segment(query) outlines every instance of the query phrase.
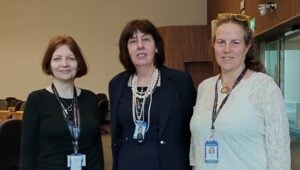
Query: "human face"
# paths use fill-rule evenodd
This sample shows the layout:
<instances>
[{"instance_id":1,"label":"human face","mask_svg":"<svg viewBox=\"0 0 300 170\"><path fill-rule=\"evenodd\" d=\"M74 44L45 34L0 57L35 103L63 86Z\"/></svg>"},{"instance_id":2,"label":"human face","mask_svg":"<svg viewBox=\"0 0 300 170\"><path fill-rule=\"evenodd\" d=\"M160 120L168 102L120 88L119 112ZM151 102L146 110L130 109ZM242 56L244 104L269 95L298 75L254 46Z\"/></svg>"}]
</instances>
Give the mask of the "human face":
<instances>
[{"instance_id":1,"label":"human face","mask_svg":"<svg viewBox=\"0 0 300 170\"><path fill-rule=\"evenodd\" d=\"M78 62L77 61L74 54L73 53L69 48L67 45L63 45L59 47L54 51L54 52L51 59L51 64L50 62L52 73L54 78L63 81L67 81L74 80L75 77L77 73Z\"/></svg>"},{"instance_id":2,"label":"human face","mask_svg":"<svg viewBox=\"0 0 300 170\"><path fill-rule=\"evenodd\" d=\"M244 63L246 55L247 52L250 46L245 44L244 36L245 32L240 26L234 23L224 23L217 28L215 32L215 37L214 48L216 60L221 69L222 72L230 72L241 71L245 67L245 63Z\"/></svg>"},{"instance_id":3,"label":"human face","mask_svg":"<svg viewBox=\"0 0 300 170\"><path fill-rule=\"evenodd\" d=\"M133 34L133 37L129 38L127 45L128 51L132 62L136 68L144 66L154 66L154 58L156 49L155 42L152 35L143 33L139 31Z\"/></svg>"}]
</instances>

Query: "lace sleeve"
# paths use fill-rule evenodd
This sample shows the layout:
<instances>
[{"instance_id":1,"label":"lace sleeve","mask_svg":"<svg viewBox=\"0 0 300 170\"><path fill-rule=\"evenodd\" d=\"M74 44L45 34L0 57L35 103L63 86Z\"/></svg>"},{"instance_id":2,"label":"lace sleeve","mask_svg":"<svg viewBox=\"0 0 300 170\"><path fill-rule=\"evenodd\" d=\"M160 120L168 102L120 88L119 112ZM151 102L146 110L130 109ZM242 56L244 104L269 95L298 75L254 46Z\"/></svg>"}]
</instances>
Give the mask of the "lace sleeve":
<instances>
[{"instance_id":1,"label":"lace sleeve","mask_svg":"<svg viewBox=\"0 0 300 170\"><path fill-rule=\"evenodd\" d=\"M290 144L289 127L288 120L281 92L279 88L273 80L269 77L264 76L261 80L257 81L260 84L257 84L257 105L264 115L265 121L265 128L266 146L268 166L268 170L291 170Z\"/></svg>"},{"instance_id":2,"label":"lace sleeve","mask_svg":"<svg viewBox=\"0 0 300 170\"><path fill-rule=\"evenodd\" d=\"M209 87L207 87L210 83L212 81L207 79L203 81L198 85L197 94L196 103L193 109L193 116L195 116L197 108L200 104L200 100L203 96L203 92ZM196 160L196 145L194 140L198 140L194 138L198 137L197 136L197 135L192 133L191 135L190 150L189 154L190 164L191 166L195 166L197 164L198 160ZM192 118L193 120L193 117Z\"/></svg>"},{"instance_id":3,"label":"lace sleeve","mask_svg":"<svg viewBox=\"0 0 300 170\"><path fill-rule=\"evenodd\" d=\"M196 153L194 143L193 134L191 134L190 146L190 150L189 155L190 165L193 166L196 164L195 161L195 151ZM197 94L196 103L194 107L193 108L193 116L196 112L195 111L195 109L198 104L198 102L199 102L202 95L203 89L203 82L198 85ZM192 118L193 120L193 117Z\"/></svg>"},{"instance_id":4,"label":"lace sleeve","mask_svg":"<svg viewBox=\"0 0 300 170\"><path fill-rule=\"evenodd\" d=\"M190 161L190 165L193 166L195 165L195 151L193 137L191 137L190 151L189 156Z\"/></svg>"}]
</instances>

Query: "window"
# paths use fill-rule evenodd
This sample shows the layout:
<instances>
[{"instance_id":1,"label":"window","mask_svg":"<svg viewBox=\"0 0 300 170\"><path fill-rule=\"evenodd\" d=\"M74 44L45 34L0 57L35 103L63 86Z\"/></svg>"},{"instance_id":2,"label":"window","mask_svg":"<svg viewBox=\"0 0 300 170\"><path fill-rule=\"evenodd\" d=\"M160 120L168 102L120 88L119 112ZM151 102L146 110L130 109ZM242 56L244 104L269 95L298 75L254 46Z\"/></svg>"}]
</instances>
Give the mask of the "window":
<instances>
[{"instance_id":1,"label":"window","mask_svg":"<svg viewBox=\"0 0 300 170\"><path fill-rule=\"evenodd\" d=\"M266 67L266 70L269 75L274 78L275 82L278 84L282 91L283 96L286 107L286 110L289 122L291 141L291 150L292 160L294 160L300 155L300 66L300 31L289 32L284 35L279 36L274 40L260 43L260 54L263 61ZM292 168L296 166L297 162L296 161L292 162Z\"/></svg>"}]
</instances>

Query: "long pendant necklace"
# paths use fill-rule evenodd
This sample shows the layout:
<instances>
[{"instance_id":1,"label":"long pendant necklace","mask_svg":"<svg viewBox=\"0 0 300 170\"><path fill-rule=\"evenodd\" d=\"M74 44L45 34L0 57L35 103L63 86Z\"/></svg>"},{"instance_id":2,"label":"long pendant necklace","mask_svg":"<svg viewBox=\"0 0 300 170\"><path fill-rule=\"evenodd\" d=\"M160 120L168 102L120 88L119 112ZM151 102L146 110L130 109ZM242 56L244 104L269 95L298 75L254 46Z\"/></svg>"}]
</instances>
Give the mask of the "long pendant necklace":
<instances>
[{"instance_id":1,"label":"long pendant necklace","mask_svg":"<svg viewBox=\"0 0 300 170\"><path fill-rule=\"evenodd\" d=\"M135 73L132 77L131 85L132 95L132 115L135 125L137 125L136 122L139 121L145 121L145 105L146 101L149 101L148 112L148 116L147 114L148 121L146 131L149 129L150 121L150 112L152 101L152 93L153 93L158 81L159 76L159 72L158 69L155 69L155 70L150 81L149 82L145 91L141 90L141 91L138 90L137 81L137 76Z\"/></svg>"}]
</instances>

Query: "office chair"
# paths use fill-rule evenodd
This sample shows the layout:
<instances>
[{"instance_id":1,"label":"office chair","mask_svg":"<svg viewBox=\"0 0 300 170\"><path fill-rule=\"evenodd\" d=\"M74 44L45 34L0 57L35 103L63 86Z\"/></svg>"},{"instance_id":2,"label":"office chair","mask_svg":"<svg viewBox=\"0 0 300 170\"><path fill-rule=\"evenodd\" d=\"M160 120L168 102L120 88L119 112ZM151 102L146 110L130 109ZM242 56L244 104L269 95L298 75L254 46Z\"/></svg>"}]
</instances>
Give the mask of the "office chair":
<instances>
[{"instance_id":1,"label":"office chair","mask_svg":"<svg viewBox=\"0 0 300 170\"><path fill-rule=\"evenodd\" d=\"M99 112L101 120L101 132L105 134L109 133L108 130L104 129L103 126L104 125L110 123L107 119L107 118L109 111L109 102L107 98L106 94L102 93L98 93L97 95L98 99L98 104Z\"/></svg>"},{"instance_id":2,"label":"office chair","mask_svg":"<svg viewBox=\"0 0 300 170\"><path fill-rule=\"evenodd\" d=\"M15 170L19 169L18 167L20 155L20 149L21 131L22 121L17 119L9 119L2 121L0 124L0 162L1 170Z\"/></svg>"},{"instance_id":3,"label":"office chair","mask_svg":"<svg viewBox=\"0 0 300 170\"><path fill-rule=\"evenodd\" d=\"M8 107L13 107L15 105L15 101L18 100L17 98L13 97L8 97L4 99L7 101L8 105Z\"/></svg>"},{"instance_id":4,"label":"office chair","mask_svg":"<svg viewBox=\"0 0 300 170\"><path fill-rule=\"evenodd\" d=\"M15 105L15 111L21 111L21 106L22 108L23 103L26 103L24 101L20 100L18 100Z\"/></svg>"},{"instance_id":5,"label":"office chair","mask_svg":"<svg viewBox=\"0 0 300 170\"><path fill-rule=\"evenodd\" d=\"M8 108L8 102L5 100L0 100L0 110L7 110Z\"/></svg>"}]
</instances>

